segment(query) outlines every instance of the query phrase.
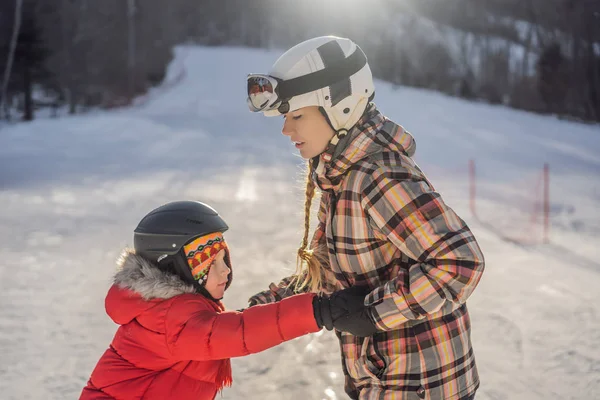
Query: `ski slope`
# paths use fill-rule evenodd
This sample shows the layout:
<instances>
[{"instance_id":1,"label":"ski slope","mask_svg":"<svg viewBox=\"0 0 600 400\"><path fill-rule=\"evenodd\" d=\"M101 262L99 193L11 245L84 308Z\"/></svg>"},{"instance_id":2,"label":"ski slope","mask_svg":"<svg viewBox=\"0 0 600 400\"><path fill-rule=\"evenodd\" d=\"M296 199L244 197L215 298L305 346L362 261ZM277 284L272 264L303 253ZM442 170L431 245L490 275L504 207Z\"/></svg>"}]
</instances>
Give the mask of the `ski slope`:
<instances>
[{"instance_id":1,"label":"ski slope","mask_svg":"<svg viewBox=\"0 0 600 400\"><path fill-rule=\"evenodd\" d=\"M231 227L226 236L231 248L235 280L223 300L229 309L245 308L246 298L294 270L294 254L302 235L303 165L289 139L280 134L282 120L249 113L245 103L245 77L248 72L266 72L279 52L236 48L178 47L167 77L179 81L153 90L132 108L4 126L0 129L0 394L1 399L76 399L96 362L110 342L116 327L104 312L104 297L114 272L114 262L121 248L132 245L132 230L145 213L164 202L183 199L201 200L216 207ZM485 104L468 102L428 91L377 83L376 103L383 112L413 133L417 142L416 159L449 204L471 225L487 258L485 275L468 303L472 314L474 348L481 378L477 400L600 399L600 250L600 127L569 122ZM233 360L234 386L225 390L222 399L345 399L337 338L330 332L319 332L259 354ZM534 197L528 198L545 161L551 165L551 244L539 244L539 229L529 234L538 244L526 245L502 239L500 233L517 236L523 234ZM467 160L475 159L481 188L477 206L478 220L469 211Z\"/></svg>"}]
</instances>

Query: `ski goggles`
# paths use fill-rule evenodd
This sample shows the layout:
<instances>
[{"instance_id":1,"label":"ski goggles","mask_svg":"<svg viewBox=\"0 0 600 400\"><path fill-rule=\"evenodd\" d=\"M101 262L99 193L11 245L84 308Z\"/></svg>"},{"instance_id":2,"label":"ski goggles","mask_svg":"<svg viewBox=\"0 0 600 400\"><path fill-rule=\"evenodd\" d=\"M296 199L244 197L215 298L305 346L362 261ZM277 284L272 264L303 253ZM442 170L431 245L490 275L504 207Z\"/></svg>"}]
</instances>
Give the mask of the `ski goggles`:
<instances>
[{"instance_id":1,"label":"ski goggles","mask_svg":"<svg viewBox=\"0 0 600 400\"><path fill-rule=\"evenodd\" d=\"M254 112L266 111L278 108L281 102L278 89L280 82L278 79L268 75L260 74L249 74L247 80L247 103L250 110ZM283 113L284 109L279 111Z\"/></svg>"}]
</instances>

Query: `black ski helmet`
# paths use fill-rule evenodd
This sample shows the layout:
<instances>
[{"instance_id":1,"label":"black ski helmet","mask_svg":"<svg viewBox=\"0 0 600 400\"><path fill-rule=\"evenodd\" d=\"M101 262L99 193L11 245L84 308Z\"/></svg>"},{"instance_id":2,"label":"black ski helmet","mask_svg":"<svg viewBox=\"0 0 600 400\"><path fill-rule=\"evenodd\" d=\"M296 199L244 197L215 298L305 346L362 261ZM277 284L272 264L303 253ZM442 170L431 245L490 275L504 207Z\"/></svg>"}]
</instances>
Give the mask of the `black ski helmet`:
<instances>
[{"instance_id":1,"label":"black ski helmet","mask_svg":"<svg viewBox=\"0 0 600 400\"><path fill-rule=\"evenodd\" d=\"M198 237L217 232L224 232L228 230L228 226L225 222L213 208L203 203L196 201L178 201L168 203L151 211L139 223L134 232L134 248L137 254L157 264L161 269L170 270L178 275L185 281L194 284L199 290L201 286L193 278L183 251L183 246ZM228 288L232 279L232 271L229 276ZM231 269L229 257L225 260Z\"/></svg>"}]
</instances>

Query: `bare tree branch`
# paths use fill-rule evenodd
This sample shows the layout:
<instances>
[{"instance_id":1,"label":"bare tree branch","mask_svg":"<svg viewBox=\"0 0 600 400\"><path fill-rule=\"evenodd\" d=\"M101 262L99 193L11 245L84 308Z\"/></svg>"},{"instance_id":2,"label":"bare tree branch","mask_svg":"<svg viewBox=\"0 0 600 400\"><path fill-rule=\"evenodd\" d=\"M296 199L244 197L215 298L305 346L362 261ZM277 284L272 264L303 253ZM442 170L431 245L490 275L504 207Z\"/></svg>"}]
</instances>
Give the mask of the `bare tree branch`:
<instances>
[{"instance_id":1,"label":"bare tree branch","mask_svg":"<svg viewBox=\"0 0 600 400\"><path fill-rule=\"evenodd\" d=\"M2 85L2 91L0 97L0 110L5 110L5 118L9 120L10 114L9 116L8 104L6 100L8 84L10 78L12 66L20 29L22 10L22 0L16 0L14 24L10 47Z\"/></svg>"}]
</instances>

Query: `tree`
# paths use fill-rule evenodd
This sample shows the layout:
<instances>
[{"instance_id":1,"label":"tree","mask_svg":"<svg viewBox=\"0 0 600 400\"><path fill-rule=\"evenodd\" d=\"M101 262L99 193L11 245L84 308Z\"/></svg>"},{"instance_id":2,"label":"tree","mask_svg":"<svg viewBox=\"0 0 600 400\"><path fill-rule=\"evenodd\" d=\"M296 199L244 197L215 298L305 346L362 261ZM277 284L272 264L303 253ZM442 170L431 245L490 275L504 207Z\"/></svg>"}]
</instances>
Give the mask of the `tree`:
<instances>
[{"instance_id":1,"label":"tree","mask_svg":"<svg viewBox=\"0 0 600 400\"><path fill-rule=\"evenodd\" d=\"M553 113L558 113L564 110L565 98L567 90L566 73L566 60L562 52L559 44L555 43L545 49L539 59L537 64L538 74L538 90L548 112Z\"/></svg>"},{"instance_id":2,"label":"tree","mask_svg":"<svg viewBox=\"0 0 600 400\"><path fill-rule=\"evenodd\" d=\"M0 94L0 114L4 109L6 114L6 118L9 118L9 114L7 109L5 109L8 85L12 70L12 66L20 30L22 9L22 0L16 0L14 20L14 26L10 43L9 49L2 85L2 90Z\"/></svg>"},{"instance_id":3,"label":"tree","mask_svg":"<svg viewBox=\"0 0 600 400\"><path fill-rule=\"evenodd\" d=\"M33 97L34 84L47 85L50 77L44 63L48 53L42 40L41 32L38 25L34 1L25 0L17 3L18 17L15 19L20 20L16 41L12 40L10 44L12 56L7 60L5 69L6 73L3 85L7 89L2 99L5 103L17 95L22 99L23 119L28 120L33 119L34 110ZM9 53L6 45L0 50L5 54ZM15 26L19 22L15 21Z\"/></svg>"},{"instance_id":4,"label":"tree","mask_svg":"<svg viewBox=\"0 0 600 400\"><path fill-rule=\"evenodd\" d=\"M35 82L41 82L49 77L46 68L45 70L44 62L47 56L47 51L42 43L41 32L36 22L35 15L31 9L24 9L21 29L18 38L17 47L15 55L15 65L22 74L22 92L24 97L23 116L23 120L32 120L34 115L33 92L33 86Z\"/></svg>"}]
</instances>

